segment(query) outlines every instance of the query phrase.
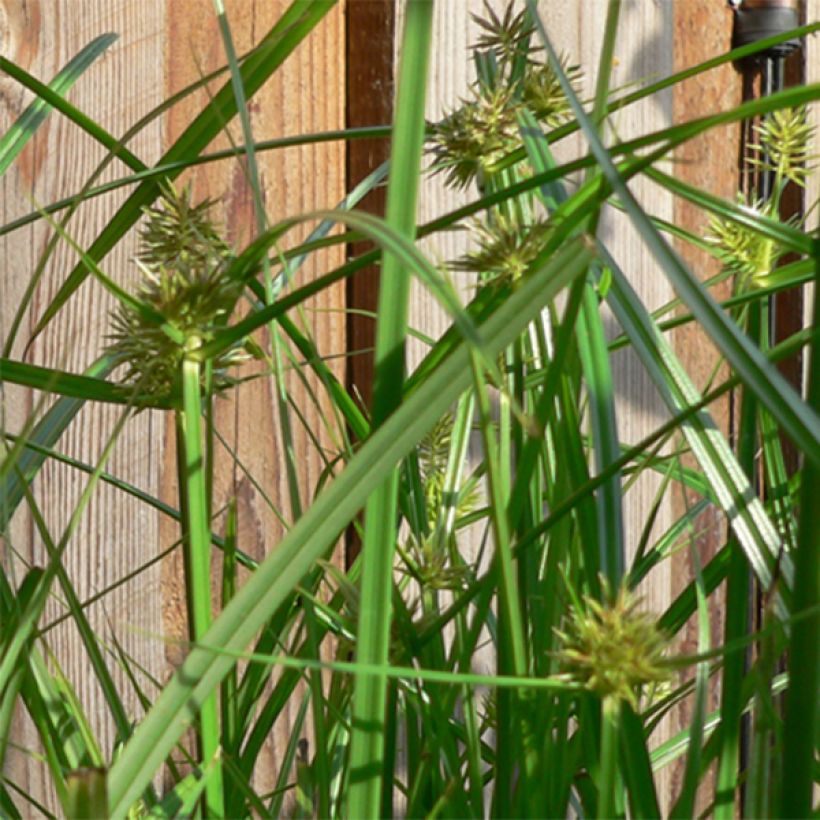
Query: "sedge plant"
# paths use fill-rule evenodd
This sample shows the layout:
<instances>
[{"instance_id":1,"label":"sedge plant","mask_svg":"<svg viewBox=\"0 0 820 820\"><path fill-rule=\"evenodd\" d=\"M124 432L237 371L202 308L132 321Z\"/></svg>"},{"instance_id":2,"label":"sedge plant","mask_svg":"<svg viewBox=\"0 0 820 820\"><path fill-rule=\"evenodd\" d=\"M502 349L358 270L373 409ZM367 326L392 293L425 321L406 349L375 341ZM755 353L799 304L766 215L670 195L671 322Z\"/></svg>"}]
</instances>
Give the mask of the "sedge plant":
<instances>
[{"instance_id":1,"label":"sedge plant","mask_svg":"<svg viewBox=\"0 0 820 820\"><path fill-rule=\"evenodd\" d=\"M779 341L768 334L768 298L816 279L817 243L802 222L780 220L779 203L788 186L803 186L813 168L806 110L820 98L820 87L798 87L623 141L609 127L613 112L777 42L772 38L624 93L609 87L622 3L610 0L599 63L581 67L554 48L539 4L519 0L478 9L473 82L436 123L422 118L435 2L405 3L394 120L373 128L263 140L253 133L249 100L334 6L333 0L295 0L249 54L237 55L227 9L215 0L226 65L157 109L119 141L63 98L112 38L96 39L48 85L1 57L0 67L38 98L0 142L0 172L8 173L29 137L55 108L130 168L121 180L98 184L104 166L78 191L0 226L1 236L43 219L54 235L15 308L0 363L0 381L43 397L18 429L3 429L0 518L6 551L0 586L0 758L20 749L12 716L23 709L34 727L35 755L51 786L41 797L6 775L0 781L0 812L5 816L214 817L279 816L572 817L809 816L816 767L818 603L816 497L820 451L815 324ZM180 666L163 682L129 656L115 632L85 615L117 585L83 602L63 565L65 550L87 505L103 484L179 524L172 544L160 544L125 584L177 549L182 550L189 631ZM286 146L376 136L391 138L391 160L334 207L273 222L265 210L259 156ZM372 406L347 386L305 321L311 299L381 259ZM757 121L751 160L770 181L767 194L728 202L677 180L664 161L683 143L721 125ZM215 406L242 399L240 385L251 379L269 379L280 430L285 503L226 441ZM106 344L82 374L34 363L28 353L82 286L104 289L114 302ZM174 498L158 498L112 474L108 459L133 418L148 413L173 413L177 462ZM189 167L238 157L253 197L253 237L231 248L205 200L174 180ZM673 303L650 312L598 228L609 206L623 210L678 295ZM611 358L631 347L667 411L640 442L621 438ZM117 732L116 745L106 749L53 644L57 624L78 630ZM165 110L215 78L223 84L153 168L129 151L128 139ZM642 174L711 216L708 236L695 236L656 217L633 197L628 183ZM252 557L241 499L218 490L224 463L259 495L283 534L261 557ZM65 434L83 408L105 403L119 408L118 422L98 461L87 463L66 452ZM666 333L691 322L706 332L724 365L702 391L696 387ZM52 462L88 481L67 528L55 533L37 483ZM680 550L692 550L692 575L663 612L648 611L639 593ZM134 189L86 247L72 237L75 209L120 184ZM415 276L449 315L450 327L435 341L408 324L410 283ZM466 203L425 225L416 221L422 175L436 175ZM33 321L25 322L57 246L67 241L81 258ZM106 256L141 219L138 286L129 289L106 266ZM626 543L623 500L646 474L658 477L656 499L639 522L640 545ZM45 565L14 569L15 522L26 518L46 546ZM456 228L469 237L465 253L443 264L429 260L417 240ZM303 264L325 249L367 237L376 248L307 277ZM726 521L725 544L701 566L696 546L704 511ZM689 242L720 261L721 273L706 282L675 253L673 242ZM741 407L736 441L721 433L710 404L732 390ZM804 395L784 380L776 364L801 350L811 363ZM324 467L306 491L296 433L302 427ZM355 211L357 200L387 179L386 217ZM654 525L660 507L680 492L696 498L659 534ZM236 116L245 143L208 155L204 148ZM725 580L727 617L720 641L710 632L710 608ZM345 565L334 551L352 526L363 550ZM685 731L664 736L665 718L684 707L692 717ZM404 349L414 335L428 346L419 366L408 371ZM264 763L270 734L287 725L274 770ZM559 161L557 148L574 134L584 146L575 158ZM675 766L675 793L659 791L659 771ZM699 634L696 654L680 649L691 623ZM733 278L733 295L718 302L713 285ZM470 280L466 294L454 290L453 273ZM722 695L714 711L707 696L715 684ZM789 467L784 440L798 453ZM275 443L256 442L273 459ZM316 407L322 431L307 420Z\"/></svg>"}]
</instances>

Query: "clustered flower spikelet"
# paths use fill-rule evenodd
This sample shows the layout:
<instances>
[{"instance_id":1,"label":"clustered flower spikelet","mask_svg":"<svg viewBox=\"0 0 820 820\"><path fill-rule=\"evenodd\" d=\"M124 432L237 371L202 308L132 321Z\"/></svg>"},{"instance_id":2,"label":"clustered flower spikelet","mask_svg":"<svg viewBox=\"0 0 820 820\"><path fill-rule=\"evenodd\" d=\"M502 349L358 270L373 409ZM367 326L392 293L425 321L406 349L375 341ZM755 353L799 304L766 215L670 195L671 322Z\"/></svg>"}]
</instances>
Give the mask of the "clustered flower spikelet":
<instances>
[{"instance_id":1,"label":"clustered flower spikelet","mask_svg":"<svg viewBox=\"0 0 820 820\"><path fill-rule=\"evenodd\" d=\"M454 421L453 412L447 412L418 444L419 467L424 493L428 529L434 532L444 503L445 479L450 453ZM405 561L413 568L411 574L425 590L462 590L474 575L474 569L470 565L454 562L446 544L433 537L423 537L419 539L410 535ZM476 493L460 488L456 502L456 515L465 515L475 508Z\"/></svg>"},{"instance_id":2,"label":"clustered flower spikelet","mask_svg":"<svg viewBox=\"0 0 820 820\"><path fill-rule=\"evenodd\" d=\"M478 273L483 284L514 285L520 280L535 259L544 251L553 228L546 220L538 220L528 225L519 224L518 220L496 211L487 221L476 221L472 223L472 234L477 243L477 247L452 264L453 269Z\"/></svg>"},{"instance_id":3,"label":"clustered flower spikelet","mask_svg":"<svg viewBox=\"0 0 820 820\"><path fill-rule=\"evenodd\" d=\"M535 50L529 43L533 30L527 11L514 15L512 1L501 18L486 4L486 18L473 16L482 31L476 47L493 63L492 76L472 85L470 94L459 106L429 128L434 170L446 172L448 184L460 189L477 179L481 186L485 177L495 169L502 159L521 146L518 118L526 109L548 127L555 127L568 118L570 108L559 81L558 73L553 66L532 56ZM573 85L577 85L581 77L580 69L563 58L561 68Z\"/></svg>"},{"instance_id":4,"label":"clustered flower spikelet","mask_svg":"<svg viewBox=\"0 0 820 820\"><path fill-rule=\"evenodd\" d=\"M816 157L809 154L809 148L814 130L808 121L808 114L805 106L776 110L754 129L759 137L759 143L749 147L758 155L749 161L765 171L769 171L802 187L813 168L809 162Z\"/></svg>"},{"instance_id":5,"label":"clustered flower spikelet","mask_svg":"<svg viewBox=\"0 0 820 820\"><path fill-rule=\"evenodd\" d=\"M166 396L174 389L187 343L194 338L205 343L219 327L224 327L241 293L242 285L224 274L231 252L208 215L213 202L205 201L192 206L190 188L179 194L168 184L164 186L158 203L146 211L147 221L141 233L141 250L136 261L143 275L137 294L139 301L160 315L184 339L183 343L174 340L157 322L150 319L134 305L121 303L113 314L109 351L125 368L122 381L137 387L140 395L148 399ZM217 391L234 383L227 373L228 369L247 356L243 346L237 344L212 360L211 388Z\"/></svg>"},{"instance_id":6,"label":"clustered flower spikelet","mask_svg":"<svg viewBox=\"0 0 820 820\"><path fill-rule=\"evenodd\" d=\"M491 52L500 63L509 62L529 51L528 41L534 31L525 9L513 16L514 2L509 3L502 18L497 14L487 0L484 4L486 17L476 14L470 15L481 31L476 44L477 48Z\"/></svg>"},{"instance_id":7,"label":"clustered flower spikelet","mask_svg":"<svg viewBox=\"0 0 820 820\"><path fill-rule=\"evenodd\" d=\"M560 654L561 665L571 679L602 697L626 701L637 710L640 689L643 685L667 682L671 676L671 668L664 655L669 641L658 628L655 617L638 609L640 601L623 587L613 599L607 593L608 603L602 604L593 598L585 598L583 607L572 612L565 632L557 632L564 644Z\"/></svg>"},{"instance_id":8,"label":"clustered flower spikelet","mask_svg":"<svg viewBox=\"0 0 820 820\"><path fill-rule=\"evenodd\" d=\"M760 281L770 273L777 264L781 251L777 245L767 237L755 232L733 220L715 216L711 216L706 241L715 247L716 253L726 270L738 277L738 290L742 290ZM759 201L750 203L745 194L740 193L736 199L740 207L752 213L771 217L770 208L766 203Z\"/></svg>"},{"instance_id":9,"label":"clustered flower spikelet","mask_svg":"<svg viewBox=\"0 0 820 820\"><path fill-rule=\"evenodd\" d=\"M456 188L464 188L477 177L481 179L508 153L516 148L520 141L512 90L502 87L492 89L478 83L474 87L472 99L464 100L461 106L450 113L440 122L430 127L435 169L447 172L447 183Z\"/></svg>"}]
</instances>

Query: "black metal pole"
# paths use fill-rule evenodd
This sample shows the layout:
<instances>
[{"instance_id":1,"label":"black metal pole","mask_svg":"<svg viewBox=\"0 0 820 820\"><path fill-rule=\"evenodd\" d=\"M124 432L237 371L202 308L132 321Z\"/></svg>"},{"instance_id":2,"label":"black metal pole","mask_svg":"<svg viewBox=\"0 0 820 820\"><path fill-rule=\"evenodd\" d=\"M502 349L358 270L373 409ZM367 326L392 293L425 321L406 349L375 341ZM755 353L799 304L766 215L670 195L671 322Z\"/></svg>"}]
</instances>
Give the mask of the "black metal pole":
<instances>
[{"instance_id":1,"label":"black metal pole","mask_svg":"<svg viewBox=\"0 0 820 820\"><path fill-rule=\"evenodd\" d=\"M735 9L733 43L735 47L748 45L773 36L786 33L800 26L800 7L798 0L729 0ZM801 42L797 37L772 47L743 62L739 67L747 76L751 89L753 73L760 72L760 95L764 97L778 92L784 88L785 59L801 47ZM775 173L764 166L757 174L756 195L764 203L770 202L775 193L774 188ZM747 770L749 758L750 723L747 715L743 720L740 735L740 765L742 770ZM768 331L770 344L776 340L777 301L771 296L768 301ZM751 586L748 590L748 614L759 622L761 603ZM745 790L741 789L740 794L741 814L745 803Z\"/></svg>"}]
</instances>

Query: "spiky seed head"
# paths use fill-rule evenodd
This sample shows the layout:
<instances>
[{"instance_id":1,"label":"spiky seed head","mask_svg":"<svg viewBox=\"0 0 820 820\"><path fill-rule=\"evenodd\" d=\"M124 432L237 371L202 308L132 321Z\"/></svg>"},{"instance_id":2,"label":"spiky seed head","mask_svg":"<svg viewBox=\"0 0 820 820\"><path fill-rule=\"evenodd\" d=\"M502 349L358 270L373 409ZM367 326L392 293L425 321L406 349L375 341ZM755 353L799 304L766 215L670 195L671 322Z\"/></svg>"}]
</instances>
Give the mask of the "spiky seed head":
<instances>
[{"instance_id":1,"label":"spiky seed head","mask_svg":"<svg viewBox=\"0 0 820 820\"><path fill-rule=\"evenodd\" d=\"M482 284L515 285L524 275L534 260L544 251L552 231L552 226L546 221L540 220L530 224L520 224L517 219L495 211L487 221L476 220L471 224L472 234L477 247L452 264L453 269L478 273Z\"/></svg>"},{"instance_id":2,"label":"spiky seed head","mask_svg":"<svg viewBox=\"0 0 820 820\"><path fill-rule=\"evenodd\" d=\"M498 16L487 0L485 0L484 16L476 14L470 15L481 30L475 47L492 52L500 63L508 63L532 50L527 43L534 30L526 9L514 15L515 0L510 0L502 16Z\"/></svg>"},{"instance_id":3,"label":"spiky seed head","mask_svg":"<svg viewBox=\"0 0 820 820\"><path fill-rule=\"evenodd\" d=\"M151 308L182 335L184 342L179 344L135 306L121 303L113 314L111 340L108 349L125 368L121 381L137 386L141 395L150 399L166 396L173 390L189 339L206 342L218 328L226 324L241 292L242 285L224 274L231 252L219 234L210 216L211 201L192 205L190 187L178 194L170 184L165 184L157 204L146 210L147 220L141 234L141 249L136 261L143 276L137 294L140 301ZM212 389L221 390L235 383L228 375L229 369L248 356L243 345L236 345L218 356L212 363Z\"/></svg>"},{"instance_id":4,"label":"spiky seed head","mask_svg":"<svg viewBox=\"0 0 820 820\"><path fill-rule=\"evenodd\" d=\"M671 667L665 656L669 640L658 628L656 619L650 614L639 609L640 600L623 587L614 598L606 591L604 604L592 598L585 598L582 606L571 613L564 631L557 631L563 643L559 658L561 665L570 679L602 697L626 701L637 710L640 687L667 682L671 676Z\"/></svg>"},{"instance_id":5,"label":"spiky seed head","mask_svg":"<svg viewBox=\"0 0 820 820\"><path fill-rule=\"evenodd\" d=\"M733 220L716 216L711 216L706 241L713 246L725 269L737 278L737 288L741 291L764 283L766 278L776 266L783 251L774 241L755 232ZM744 193L739 193L737 199L738 204L745 210L757 215L771 217L771 205L758 200L750 202Z\"/></svg>"},{"instance_id":6,"label":"spiky seed head","mask_svg":"<svg viewBox=\"0 0 820 820\"><path fill-rule=\"evenodd\" d=\"M451 112L438 123L430 126L430 139L434 158L433 169L447 174L447 183L456 188L464 188L477 178L481 179L507 154L516 148L520 142L516 117L517 108L511 89L502 87L492 89L482 85L475 85L472 97L463 101L462 105Z\"/></svg>"},{"instance_id":7,"label":"spiky seed head","mask_svg":"<svg viewBox=\"0 0 820 820\"><path fill-rule=\"evenodd\" d=\"M814 128L808 123L808 114L806 106L776 110L754 129L758 136L760 142L749 147L757 154L749 161L762 169L771 172L800 186L805 186L806 179L813 170L811 161L817 157L809 153L814 132Z\"/></svg>"},{"instance_id":8,"label":"spiky seed head","mask_svg":"<svg viewBox=\"0 0 820 820\"><path fill-rule=\"evenodd\" d=\"M572 111L563 90L557 73L550 63L531 63L524 76L522 84L522 98L536 119L550 127L556 127L566 120ZM582 78L580 67L570 64L567 57L561 57L561 68L577 92Z\"/></svg>"}]
</instances>

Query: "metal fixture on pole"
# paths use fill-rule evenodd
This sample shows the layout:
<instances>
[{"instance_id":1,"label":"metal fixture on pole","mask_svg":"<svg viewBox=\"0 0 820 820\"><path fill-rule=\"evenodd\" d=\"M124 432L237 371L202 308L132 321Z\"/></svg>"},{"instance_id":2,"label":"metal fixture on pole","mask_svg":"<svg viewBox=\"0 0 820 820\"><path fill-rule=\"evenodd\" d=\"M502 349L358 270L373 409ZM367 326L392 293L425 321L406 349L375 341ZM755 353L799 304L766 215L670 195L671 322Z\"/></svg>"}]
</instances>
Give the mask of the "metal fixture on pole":
<instances>
[{"instance_id":1,"label":"metal fixture on pole","mask_svg":"<svg viewBox=\"0 0 820 820\"><path fill-rule=\"evenodd\" d=\"M735 7L734 45L738 47L751 44L767 38L794 30L800 25L800 0L734 0L731 4ZM783 89L785 59L802 45L799 38L792 38L757 54L750 62L752 66L761 68L761 96L767 96ZM765 201L771 197L772 173L763 173L759 179L758 196Z\"/></svg>"}]
</instances>

